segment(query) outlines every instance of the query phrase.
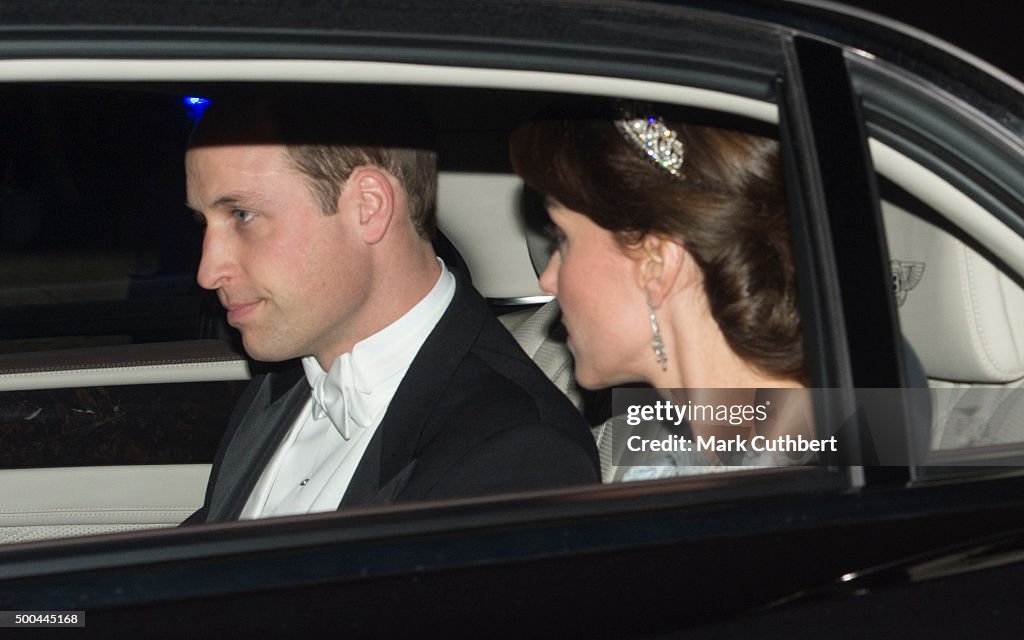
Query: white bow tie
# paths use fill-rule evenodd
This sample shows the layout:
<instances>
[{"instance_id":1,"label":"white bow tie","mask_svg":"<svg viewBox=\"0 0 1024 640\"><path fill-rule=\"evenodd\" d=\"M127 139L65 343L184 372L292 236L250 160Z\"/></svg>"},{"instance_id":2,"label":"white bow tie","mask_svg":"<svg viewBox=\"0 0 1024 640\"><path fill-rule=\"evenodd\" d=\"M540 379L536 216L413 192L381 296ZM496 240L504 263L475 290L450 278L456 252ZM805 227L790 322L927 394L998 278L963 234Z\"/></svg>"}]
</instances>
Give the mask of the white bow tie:
<instances>
[{"instance_id":1,"label":"white bow tie","mask_svg":"<svg viewBox=\"0 0 1024 640\"><path fill-rule=\"evenodd\" d=\"M347 418L351 419L358 426L364 428L369 426L372 418L369 414L370 409L366 404L371 392L360 391L352 364L351 354L344 354L332 364L330 371L325 373L313 358L311 363L304 362L308 373L311 366L317 368L313 376L314 380L311 386L313 400L312 415L316 420L327 416L343 438L349 441L351 434Z\"/></svg>"}]
</instances>

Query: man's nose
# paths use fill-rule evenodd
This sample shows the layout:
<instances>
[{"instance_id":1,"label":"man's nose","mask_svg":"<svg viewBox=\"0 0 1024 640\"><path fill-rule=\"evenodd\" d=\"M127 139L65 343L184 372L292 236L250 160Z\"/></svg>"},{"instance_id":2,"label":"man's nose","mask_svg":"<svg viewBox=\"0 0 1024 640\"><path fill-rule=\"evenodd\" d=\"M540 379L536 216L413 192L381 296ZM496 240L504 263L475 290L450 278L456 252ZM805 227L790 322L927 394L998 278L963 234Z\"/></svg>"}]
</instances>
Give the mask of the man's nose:
<instances>
[{"instance_id":1,"label":"man's nose","mask_svg":"<svg viewBox=\"0 0 1024 640\"><path fill-rule=\"evenodd\" d=\"M226 279L230 277L234 263L228 241L213 229L207 227L203 239L202 253L197 275L197 281L200 286L206 289L213 290L220 288Z\"/></svg>"},{"instance_id":2,"label":"man's nose","mask_svg":"<svg viewBox=\"0 0 1024 640\"><path fill-rule=\"evenodd\" d=\"M558 272L560 264L560 253L556 250L551 256L546 267L540 276L539 280L539 284L542 290L549 294L557 296Z\"/></svg>"}]
</instances>

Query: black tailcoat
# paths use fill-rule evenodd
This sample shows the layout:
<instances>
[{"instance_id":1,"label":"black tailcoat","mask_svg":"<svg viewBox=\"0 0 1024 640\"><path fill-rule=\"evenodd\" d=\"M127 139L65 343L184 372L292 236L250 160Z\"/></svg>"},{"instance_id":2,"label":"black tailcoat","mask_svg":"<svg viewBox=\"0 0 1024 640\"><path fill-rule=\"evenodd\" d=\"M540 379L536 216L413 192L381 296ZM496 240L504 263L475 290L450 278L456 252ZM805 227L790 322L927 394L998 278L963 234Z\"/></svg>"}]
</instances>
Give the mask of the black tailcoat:
<instances>
[{"instance_id":1,"label":"black tailcoat","mask_svg":"<svg viewBox=\"0 0 1024 640\"><path fill-rule=\"evenodd\" d=\"M580 414L522 351L469 282L456 271L457 283L453 300L411 364L357 468L339 507L461 497L600 482L599 464L592 436ZM235 408L213 464L204 504L186 523L236 521L261 474L311 394L300 362L290 368L254 377Z\"/></svg>"}]
</instances>

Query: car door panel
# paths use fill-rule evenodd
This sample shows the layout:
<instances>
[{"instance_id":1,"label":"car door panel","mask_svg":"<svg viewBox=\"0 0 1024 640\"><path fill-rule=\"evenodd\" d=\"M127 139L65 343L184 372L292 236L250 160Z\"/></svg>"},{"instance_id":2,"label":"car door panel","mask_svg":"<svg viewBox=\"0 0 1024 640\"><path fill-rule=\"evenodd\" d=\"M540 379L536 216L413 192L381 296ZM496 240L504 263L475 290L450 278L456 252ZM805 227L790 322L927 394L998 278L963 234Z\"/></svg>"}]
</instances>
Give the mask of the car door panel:
<instances>
[{"instance_id":1,"label":"car door panel","mask_svg":"<svg viewBox=\"0 0 1024 640\"><path fill-rule=\"evenodd\" d=\"M229 414L249 375L247 361L222 341L206 340L0 355L0 543L175 525L201 505L210 466Z\"/></svg>"},{"instance_id":2,"label":"car door panel","mask_svg":"<svg viewBox=\"0 0 1024 640\"><path fill-rule=\"evenodd\" d=\"M20 469L0 471L0 485L4 488L0 496L0 544L64 537L98 534L176 525L201 506L210 468L210 464L182 464L178 465L139 465Z\"/></svg>"}]
</instances>

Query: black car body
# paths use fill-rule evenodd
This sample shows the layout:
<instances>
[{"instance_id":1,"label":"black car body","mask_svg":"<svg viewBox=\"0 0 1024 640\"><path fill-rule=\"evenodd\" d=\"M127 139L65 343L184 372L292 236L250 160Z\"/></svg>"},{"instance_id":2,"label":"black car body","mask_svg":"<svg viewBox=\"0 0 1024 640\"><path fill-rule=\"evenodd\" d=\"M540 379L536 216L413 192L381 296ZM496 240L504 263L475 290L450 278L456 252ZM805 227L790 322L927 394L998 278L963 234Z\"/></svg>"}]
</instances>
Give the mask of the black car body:
<instances>
[{"instance_id":1,"label":"black car body","mask_svg":"<svg viewBox=\"0 0 1024 640\"><path fill-rule=\"evenodd\" d=\"M508 174L503 141L511 125L554 99L567 96L639 98L683 106L717 122L741 121L772 129L782 143L813 386L835 391L821 411L842 413L858 403L855 389L904 389L922 382L913 360L920 355L930 379L928 348L899 315L882 201L915 210L986 257L1009 283L1024 279L1024 90L1019 82L965 53L840 6L789 2L322 2L281 4L255 0L245 3L8 3L0 8L0 79L8 102L46 93L55 105L81 105L94 90L191 96L225 83L401 84L418 90L442 122L442 164L451 173ZM914 441L913 406L904 395L883 417L859 414L851 424L861 444L814 467L753 471L262 521L35 542L0 548L0 611L86 611L86 629L98 635L289 635L326 629L369 637L387 635L638 637L665 634L724 637L732 634L945 637L989 632L1016 637L1024 627L1024 617L1013 596L1024 588L1024 567L1019 563L1024 512L1023 440L985 441L921 450ZM152 316L167 321L122 350L125 379L92 385L125 385L153 356L147 342L166 344L165 365L215 364L235 373L216 374L216 383L239 386L241 357L224 349L211 302L187 293L188 261L179 270L154 274L143 306L73 301L59 313L86 327L97 316L121 322L115 333L139 336ZM3 374L14 377L36 369L62 373L95 369L80 351L3 355ZM0 316L7 340L63 335L67 328L46 329L38 305L18 302ZM900 462L882 464L867 455L881 428L901 445ZM210 442L199 454L142 459L142 463L209 463ZM36 406L18 386L5 388L5 407ZM536 294L485 291L498 307ZM952 197L965 202L959 219L945 215ZM51 467L39 454L29 463L10 460L6 466ZM174 431L176 424L153 423L145 433ZM83 402L79 384L62 406ZM100 412L108 393L88 400ZM965 338L938 334L935 343ZM74 459L51 466L94 464ZM165 450L175 434L152 446Z\"/></svg>"}]
</instances>

